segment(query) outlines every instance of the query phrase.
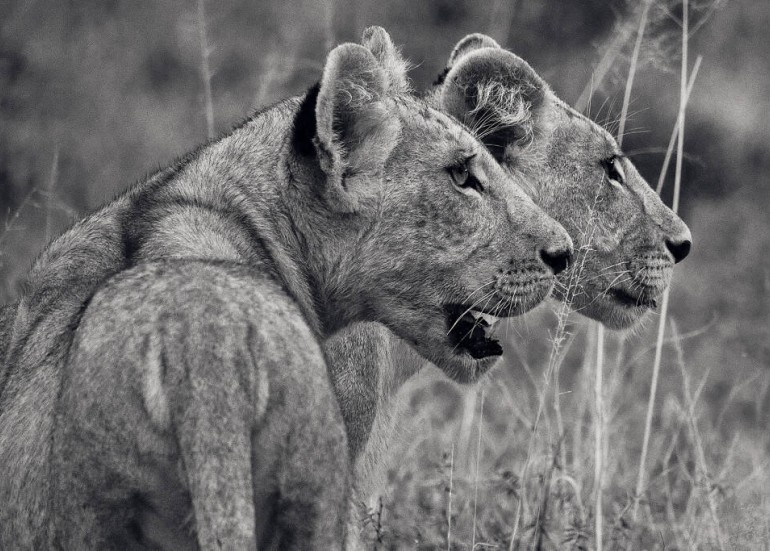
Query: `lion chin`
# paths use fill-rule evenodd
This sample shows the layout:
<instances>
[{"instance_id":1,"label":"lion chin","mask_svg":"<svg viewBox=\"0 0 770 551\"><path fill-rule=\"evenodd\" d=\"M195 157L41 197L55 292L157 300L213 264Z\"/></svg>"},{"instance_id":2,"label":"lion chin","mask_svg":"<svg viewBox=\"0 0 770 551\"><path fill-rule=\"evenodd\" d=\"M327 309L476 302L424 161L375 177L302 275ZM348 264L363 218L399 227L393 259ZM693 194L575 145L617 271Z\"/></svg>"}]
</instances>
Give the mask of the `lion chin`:
<instances>
[{"instance_id":1,"label":"lion chin","mask_svg":"<svg viewBox=\"0 0 770 551\"><path fill-rule=\"evenodd\" d=\"M443 354L431 357L431 362L441 369L449 378L458 383L465 384L475 383L494 367L501 360L502 355L494 355L478 359L471 357L466 351L461 353Z\"/></svg>"},{"instance_id":2,"label":"lion chin","mask_svg":"<svg viewBox=\"0 0 770 551\"><path fill-rule=\"evenodd\" d=\"M583 304L577 302L573 303L573 308L581 314L593 320L601 323L610 330L627 330L636 326L652 312L656 311L662 294L663 289L636 289L632 291L619 288L611 288L600 296Z\"/></svg>"}]
</instances>

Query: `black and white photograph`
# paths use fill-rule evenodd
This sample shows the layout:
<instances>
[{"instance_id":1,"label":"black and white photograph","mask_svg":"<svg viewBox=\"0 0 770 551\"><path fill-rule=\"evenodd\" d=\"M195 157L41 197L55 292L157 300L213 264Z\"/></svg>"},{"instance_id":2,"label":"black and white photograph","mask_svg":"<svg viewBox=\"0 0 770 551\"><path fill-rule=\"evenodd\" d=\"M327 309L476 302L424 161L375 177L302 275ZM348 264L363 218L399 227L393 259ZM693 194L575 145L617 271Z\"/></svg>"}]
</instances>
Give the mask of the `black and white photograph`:
<instances>
[{"instance_id":1,"label":"black and white photograph","mask_svg":"<svg viewBox=\"0 0 770 551\"><path fill-rule=\"evenodd\" d=\"M183 550L457 551L770 550L770 1L755 0L0 0L0 551Z\"/></svg>"}]
</instances>

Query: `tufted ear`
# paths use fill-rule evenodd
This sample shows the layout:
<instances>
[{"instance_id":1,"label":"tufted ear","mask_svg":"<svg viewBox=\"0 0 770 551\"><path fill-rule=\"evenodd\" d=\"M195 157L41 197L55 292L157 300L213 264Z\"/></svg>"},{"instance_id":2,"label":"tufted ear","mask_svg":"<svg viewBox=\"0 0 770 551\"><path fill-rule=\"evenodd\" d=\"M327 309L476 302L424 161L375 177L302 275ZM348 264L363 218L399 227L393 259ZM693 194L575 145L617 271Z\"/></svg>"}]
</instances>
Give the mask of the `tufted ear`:
<instances>
[{"instance_id":1,"label":"tufted ear","mask_svg":"<svg viewBox=\"0 0 770 551\"><path fill-rule=\"evenodd\" d=\"M499 161L504 157L507 147L521 143L530 137L535 129L535 116L538 109L543 103L549 89L546 83L524 60L504 49L488 47L474 49L457 52L462 40L449 59L455 58L455 62L439 87L438 96L441 108L469 126L484 143Z\"/></svg>"},{"instance_id":2,"label":"tufted ear","mask_svg":"<svg viewBox=\"0 0 770 551\"><path fill-rule=\"evenodd\" d=\"M390 91L394 93L408 93L410 89L407 77L407 73L409 68L409 64L401 55L399 51L393 43L388 33L382 27L376 26L370 26L364 30L362 38L362 45L371 51L386 74L389 82Z\"/></svg>"},{"instance_id":3,"label":"tufted ear","mask_svg":"<svg viewBox=\"0 0 770 551\"><path fill-rule=\"evenodd\" d=\"M474 33L468 35L459 41L455 46L448 60L447 68L454 66L460 58L474 50L487 47L492 48L501 49L501 47L493 38L481 33Z\"/></svg>"},{"instance_id":4,"label":"tufted ear","mask_svg":"<svg viewBox=\"0 0 770 551\"><path fill-rule=\"evenodd\" d=\"M317 156L321 168L326 175L325 195L333 208L347 212L356 210L361 200L371 189L372 180L379 179L386 161L396 144L399 136L400 126L398 118L388 111L385 101L389 86L388 76L368 49L356 44L343 44L331 51L328 57L318 91L315 109L316 135L314 141Z\"/></svg>"}]
</instances>

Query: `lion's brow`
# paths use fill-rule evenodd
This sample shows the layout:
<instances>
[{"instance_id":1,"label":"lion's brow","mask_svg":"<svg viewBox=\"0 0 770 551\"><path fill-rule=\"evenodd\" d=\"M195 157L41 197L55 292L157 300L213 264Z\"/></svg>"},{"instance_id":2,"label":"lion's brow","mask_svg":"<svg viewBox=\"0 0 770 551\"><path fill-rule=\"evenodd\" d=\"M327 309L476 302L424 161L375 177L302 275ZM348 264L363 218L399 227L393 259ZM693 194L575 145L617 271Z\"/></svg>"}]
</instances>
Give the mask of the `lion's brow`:
<instances>
[{"instance_id":1,"label":"lion's brow","mask_svg":"<svg viewBox=\"0 0 770 551\"><path fill-rule=\"evenodd\" d=\"M466 148L461 148L456 150L453 156L455 159L456 164L464 164L469 162L473 159L478 156L478 153Z\"/></svg>"}]
</instances>

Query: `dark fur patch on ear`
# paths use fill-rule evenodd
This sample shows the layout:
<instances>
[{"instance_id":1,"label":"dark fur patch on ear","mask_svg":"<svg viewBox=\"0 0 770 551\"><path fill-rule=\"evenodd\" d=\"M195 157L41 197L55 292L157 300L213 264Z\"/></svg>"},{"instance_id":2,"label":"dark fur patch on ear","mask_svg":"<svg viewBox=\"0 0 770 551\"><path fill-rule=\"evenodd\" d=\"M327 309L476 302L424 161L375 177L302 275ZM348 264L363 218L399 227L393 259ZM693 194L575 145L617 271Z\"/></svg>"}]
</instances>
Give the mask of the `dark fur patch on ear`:
<instances>
[{"instance_id":1,"label":"dark fur patch on ear","mask_svg":"<svg viewBox=\"0 0 770 551\"><path fill-rule=\"evenodd\" d=\"M502 162L504 159L507 146L515 143L521 139L516 133L515 129L511 127L503 127L483 137L482 141L493 156L498 162Z\"/></svg>"},{"instance_id":2,"label":"dark fur patch on ear","mask_svg":"<svg viewBox=\"0 0 770 551\"><path fill-rule=\"evenodd\" d=\"M320 87L320 81L309 89L299 108L294 118L292 140L292 145L296 152L303 156L310 157L315 155L314 139L317 131L316 120L316 105Z\"/></svg>"},{"instance_id":3,"label":"dark fur patch on ear","mask_svg":"<svg viewBox=\"0 0 770 551\"><path fill-rule=\"evenodd\" d=\"M434 86L438 86L442 85L445 81L446 78L451 69L451 67L446 67L437 77L435 81L434 81L432 85Z\"/></svg>"}]
</instances>

